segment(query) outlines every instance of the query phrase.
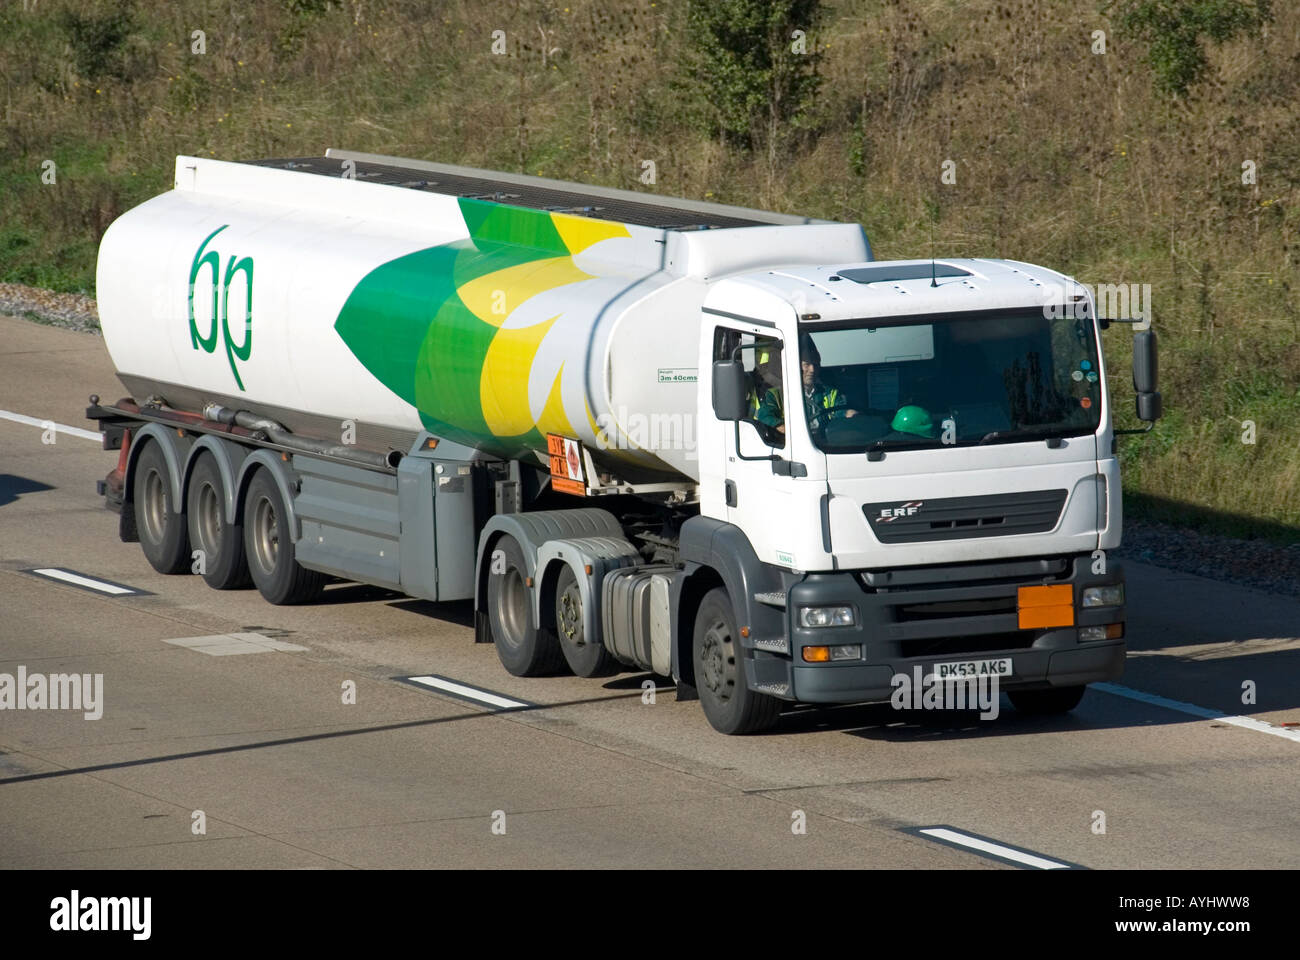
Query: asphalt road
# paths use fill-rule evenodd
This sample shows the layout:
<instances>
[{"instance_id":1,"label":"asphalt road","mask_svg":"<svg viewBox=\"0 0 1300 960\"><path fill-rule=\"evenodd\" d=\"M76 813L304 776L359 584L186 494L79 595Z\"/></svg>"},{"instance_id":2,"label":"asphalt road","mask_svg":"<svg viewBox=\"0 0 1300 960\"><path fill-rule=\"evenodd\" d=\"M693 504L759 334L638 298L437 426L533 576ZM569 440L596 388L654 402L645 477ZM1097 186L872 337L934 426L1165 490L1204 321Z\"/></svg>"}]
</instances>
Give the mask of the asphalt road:
<instances>
[{"instance_id":1,"label":"asphalt road","mask_svg":"<svg viewBox=\"0 0 1300 960\"><path fill-rule=\"evenodd\" d=\"M214 593L196 576L158 576L135 544L123 544L93 485L113 467L117 455L84 438L0 415L0 672L103 674L102 718L68 710L0 710L0 867L866 867L1015 869L1011 864L915 832L939 824L1059 862L1095 868L1259 868L1300 866L1300 818L1295 799L1300 723L1300 601L1129 562L1130 660L1120 688L1090 692L1071 715L1046 720L1018 715L1004 698L996 720L970 714L898 713L886 705L788 712L772 735L732 739L712 732L696 703L676 702L667 680L646 704L641 673L600 680L511 678L489 645L474 645L468 604L434 605L359 586L333 585L321 604L301 609L269 606L255 590ZM100 338L0 317L0 411L82 428L87 395L122 396ZM539 705L537 709L503 713L398 679L431 674ZM167 641L247 632L293 647L223 655ZM112 596L24 572L44 568L69 570L145 592ZM1258 702L1241 702L1248 681Z\"/></svg>"}]
</instances>

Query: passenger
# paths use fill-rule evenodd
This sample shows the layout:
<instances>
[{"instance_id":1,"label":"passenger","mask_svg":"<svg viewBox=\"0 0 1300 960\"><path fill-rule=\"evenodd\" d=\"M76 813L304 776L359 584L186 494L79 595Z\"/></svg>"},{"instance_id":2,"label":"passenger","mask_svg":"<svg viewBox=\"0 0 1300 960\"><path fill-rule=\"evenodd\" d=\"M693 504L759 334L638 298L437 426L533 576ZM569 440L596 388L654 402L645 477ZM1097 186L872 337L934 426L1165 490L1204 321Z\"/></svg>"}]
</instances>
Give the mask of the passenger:
<instances>
[{"instance_id":1,"label":"passenger","mask_svg":"<svg viewBox=\"0 0 1300 960\"><path fill-rule=\"evenodd\" d=\"M756 350L756 361L747 398L750 419L756 419L764 397L769 389L781 387L781 349L779 345L770 346L760 345Z\"/></svg>"}]
</instances>

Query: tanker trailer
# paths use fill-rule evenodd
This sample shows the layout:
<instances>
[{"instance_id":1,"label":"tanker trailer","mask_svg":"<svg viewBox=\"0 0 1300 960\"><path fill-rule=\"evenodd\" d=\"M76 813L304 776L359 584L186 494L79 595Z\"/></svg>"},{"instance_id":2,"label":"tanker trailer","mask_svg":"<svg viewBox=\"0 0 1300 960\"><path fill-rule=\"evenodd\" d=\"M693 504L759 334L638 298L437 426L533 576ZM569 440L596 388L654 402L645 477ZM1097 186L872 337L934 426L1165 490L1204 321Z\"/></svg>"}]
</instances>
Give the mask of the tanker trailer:
<instances>
[{"instance_id":1,"label":"tanker trailer","mask_svg":"<svg viewBox=\"0 0 1300 960\"><path fill-rule=\"evenodd\" d=\"M199 573L217 590L254 584L272 604L309 603L332 578L374 584L432 601L475 600L476 640L493 643L506 670L522 677L566 669L592 677L630 666L674 678L680 698L699 698L714 728L733 734L770 728L784 703L888 700L898 674L995 677L1023 709L1069 710L1087 682L1117 676L1123 660L1123 573L1092 558L1119 541L1118 475L1091 295L1065 276L1031 265L991 260L875 263L861 226L412 160L330 151L323 157L236 163L179 156L174 187L111 224L99 248L98 297L105 342L129 398L89 407L120 463L100 486L120 528L160 573ZM1158 416L1153 341L1143 355L1138 412Z\"/></svg>"}]
</instances>

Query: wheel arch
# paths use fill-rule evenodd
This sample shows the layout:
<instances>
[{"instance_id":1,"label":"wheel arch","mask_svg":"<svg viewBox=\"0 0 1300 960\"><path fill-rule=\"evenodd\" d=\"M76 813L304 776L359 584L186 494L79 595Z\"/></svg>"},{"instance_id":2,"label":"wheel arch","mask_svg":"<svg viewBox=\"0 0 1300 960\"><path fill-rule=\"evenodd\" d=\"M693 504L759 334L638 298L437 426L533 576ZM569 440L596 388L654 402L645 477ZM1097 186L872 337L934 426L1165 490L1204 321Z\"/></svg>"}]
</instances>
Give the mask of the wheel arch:
<instances>
[{"instance_id":1,"label":"wheel arch","mask_svg":"<svg viewBox=\"0 0 1300 960\"><path fill-rule=\"evenodd\" d=\"M172 429L157 423L148 423L132 436L123 483L123 499L134 506L134 488L136 471L140 457L150 442L158 444L169 470L169 491L172 503L178 513L184 513L184 489L183 478L187 457L188 444L174 434Z\"/></svg>"},{"instance_id":2,"label":"wheel arch","mask_svg":"<svg viewBox=\"0 0 1300 960\"><path fill-rule=\"evenodd\" d=\"M480 534L477 551L474 604L476 612L486 612L487 587L492 552L495 545L503 536L511 536L519 545L524 556L526 575L537 583L538 551L547 540L586 536L622 536L622 529L614 515L600 508L578 508L580 509L511 514L496 514L488 520ZM536 589L531 604L531 614L535 619L538 600Z\"/></svg>"},{"instance_id":3,"label":"wheel arch","mask_svg":"<svg viewBox=\"0 0 1300 960\"><path fill-rule=\"evenodd\" d=\"M235 522L243 522L244 501L249 485L258 469L264 469L269 472L281 495L288 520L291 541L295 543L301 539L301 531L294 504L294 496L297 486L297 479L288 463L271 451L260 449L249 454L239 466L236 481L236 505Z\"/></svg>"},{"instance_id":4,"label":"wheel arch","mask_svg":"<svg viewBox=\"0 0 1300 960\"><path fill-rule=\"evenodd\" d=\"M672 673L674 681L685 682L693 687L696 686L692 650L695 622L703 597L715 587L727 588L721 575L714 568L691 563L683 574L674 579L672 607L677 612L672 622L671 655Z\"/></svg>"},{"instance_id":5,"label":"wheel arch","mask_svg":"<svg viewBox=\"0 0 1300 960\"><path fill-rule=\"evenodd\" d=\"M188 497L191 480L199 459L205 451L211 454L216 464L223 486L224 501L223 506L224 518L227 523L234 524L240 518L243 490L241 486L242 474L240 468L250 452L247 448L209 434L201 437L191 446L186 457L181 492L182 497Z\"/></svg>"},{"instance_id":6,"label":"wheel arch","mask_svg":"<svg viewBox=\"0 0 1300 960\"><path fill-rule=\"evenodd\" d=\"M728 594L738 627L748 627L748 636L741 641L750 658L756 649L779 653L789 653L785 610L757 601L756 593L780 593L788 596L788 587L799 575L760 561L742 528L713 518L696 516L682 524L679 545L685 569L674 582L677 615L673 619L674 635L672 645L674 678L694 684L692 653L694 623L700 601L707 592L717 586L722 586Z\"/></svg>"},{"instance_id":7,"label":"wheel arch","mask_svg":"<svg viewBox=\"0 0 1300 960\"><path fill-rule=\"evenodd\" d=\"M603 579L611 570L638 564L639 551L621 535L617 536L553 539L545 541L537 551L537 569L540 573L534 573L533 614L535 625L546 626L544 618L553 612L555 585L565 565L573 570L582 599L584 636L590 639L599 638L603 645L602 600ZM544 609L543 600L548 590L552 600L551 611Z\"/></svg>"}]
</instances>

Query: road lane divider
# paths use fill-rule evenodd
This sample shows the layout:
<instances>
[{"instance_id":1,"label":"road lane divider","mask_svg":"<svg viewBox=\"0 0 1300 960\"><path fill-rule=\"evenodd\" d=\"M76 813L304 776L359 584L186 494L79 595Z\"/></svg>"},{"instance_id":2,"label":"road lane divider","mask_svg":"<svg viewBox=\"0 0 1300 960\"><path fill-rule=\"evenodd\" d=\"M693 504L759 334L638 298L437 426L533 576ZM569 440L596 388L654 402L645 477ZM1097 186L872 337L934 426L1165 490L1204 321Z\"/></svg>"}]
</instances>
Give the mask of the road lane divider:
<instances>
[{"instance_id":1,"label":"road lane divider","mask_svg":"<svg viewBox=\"0 0 1300 960\"><path fill-rule=\"evenodd\" d=\"M1026 869L1053 870L1072 870L1087 869L1080 865L1048 856L945 825L903 828L903 832L914 834L942 844Z\"/></svg>"},{"instance_id":2,"label":"road lane divider","mask_svg":"<svg viewBox=\"0 0 1300 960\"><path fill-rule=\"evenodd\" d=\"M536 708L537 704L512 698L499 693L470 686L444 677L433 675L419 675L394 678L400 681L442 693L464 701L488 706L500 711Z\"/></svg>"},{"instance_id":3,"label":"road lane divider","mask_svg":"<svg viewBox=\"0 0 1300 960\"><path fill-rule=\"evenodd\" d=\"M104 595L124 597L152 595L147 591L95 577L64 568L47 567L45 568L31 568L21 571L40 578L76 587Z\"/></svg>"},{"instance_id":4,"label":"road lane divider","mask_svg":"<svg viewBox=\"0 0 1300 960\"><path fill-rule=\"evenodd\" d=\"M103 433L87 430L58 423L47 419L43 420L5 410L0 410L0 418L21 424L35 426L44 429L54 429L57 433L65 434L101 443L103 439Z\"/></svg>"},{"instance_id":5,"label":"road lane divider","mask_svg":"<svg viewBox=\"0 0 1300 960\"><path fill-rule=\"evenodd\" d=\"M1108 682L1091 683L1091 689L1161 707L1197 717L1276 736L1300 743L1300 729L1282 727L1251 717L1229 715L1220 711L1185 702L1178 701Z\"/></svg>"}]
</instances>

